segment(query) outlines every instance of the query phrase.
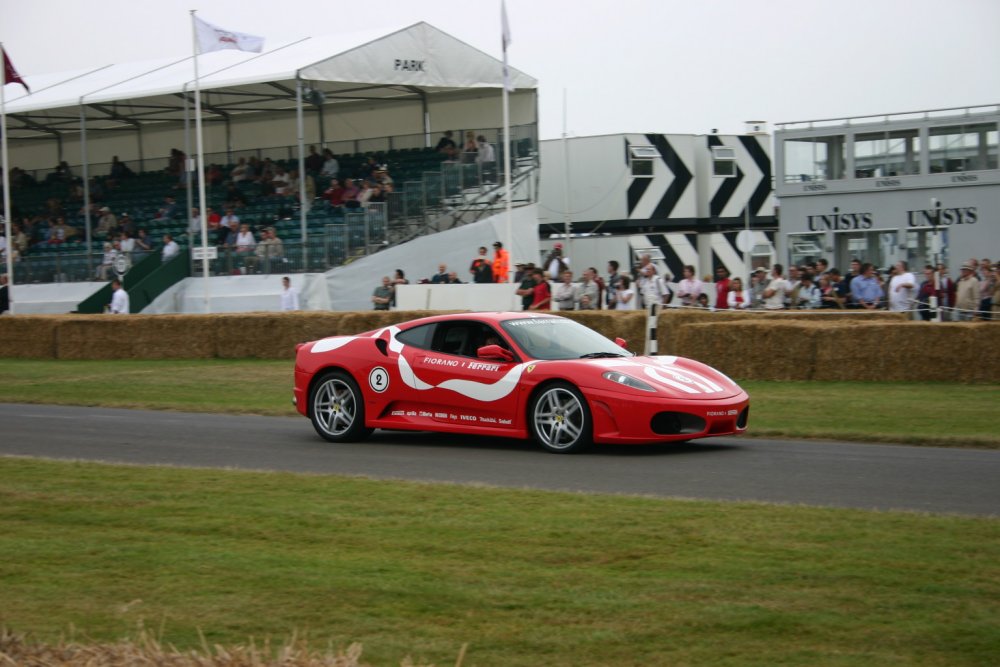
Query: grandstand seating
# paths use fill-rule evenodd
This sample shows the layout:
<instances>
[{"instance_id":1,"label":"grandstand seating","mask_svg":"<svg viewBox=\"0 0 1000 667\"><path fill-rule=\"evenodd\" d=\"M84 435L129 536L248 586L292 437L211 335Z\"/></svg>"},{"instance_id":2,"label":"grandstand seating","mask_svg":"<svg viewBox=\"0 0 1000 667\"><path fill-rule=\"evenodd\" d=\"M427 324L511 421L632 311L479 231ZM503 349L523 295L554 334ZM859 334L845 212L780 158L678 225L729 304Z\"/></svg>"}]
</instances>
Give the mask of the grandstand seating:
<instances>
[{"instance_id":1,"label":"grandstand seating","mask_svg":"<svg viewBox=\"0 0 1000 667\"><path fill-rule=\"evenodd\" d=\"M478 183L477 164L444 162L444 156L429 148L408 148L387 151L337 155L342 177L360 178L362 166L371 158L387 165L394 182L394 190L386 204L368 211L334 210L323 200L315 199L306 217L310 248L303 249L298 197L266 195L261 184L242 182L237 185L248 203L236 213L255 230L272 225L283 242L288 263L300 271L322 271L349 260L353 255L389 244L392 227L422 218L427 211L442 207L445 200ZM45 181L12 189L14 217L51 217L50 200L60 200L67 223L78 232L70 241L56 245L36 241L15 268L15 282L23 283L94 280L103 252L103 239L93 239L89 247L83 239L85 223L82 200L69 198L70 183ZM177 187L177 178L162 171L142 172L106 188L109 178L101 176L94 179L103 192L94 197L96 205L108 206L118 217L127 212L139 228L145 228L157 246L167 232L183 245L189 245L187 192ZM170 220L155 219L166 195L177 196L177 212ZM207 204L222 213L226 189L218 185L207 190ZM228 272L236 268L232 258L220 255L218 270ZM275 164L289 170L298 168L297 160L274 160ZM316 179L315 192L318 197L328 185L325 179ZM230 163L222 168L227 175L235 165Z\"/></svg>"}]
</instances>

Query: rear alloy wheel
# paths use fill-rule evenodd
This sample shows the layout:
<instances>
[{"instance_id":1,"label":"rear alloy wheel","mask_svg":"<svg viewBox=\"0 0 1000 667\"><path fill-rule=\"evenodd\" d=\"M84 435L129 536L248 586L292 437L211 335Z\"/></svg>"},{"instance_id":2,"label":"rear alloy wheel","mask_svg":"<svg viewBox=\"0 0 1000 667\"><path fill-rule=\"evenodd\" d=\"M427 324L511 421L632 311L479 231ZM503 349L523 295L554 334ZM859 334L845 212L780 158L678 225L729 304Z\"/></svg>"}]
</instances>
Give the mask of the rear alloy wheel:
<instances>
[{"instance_id":1,"label":"rear alloy wheel","mask_svg":"<svg viewBox=\"0 0 1000 667\"><path fill-rule=\"evenodd\" d=\"M310 418L317 433L328 441L335 442L349 442L361 440L367 437L373 430L365 427L364 408L364 398L356 382L346 373L339 371L333 371L322 376L313 387L310 399Z\"/></svg>"},{"instance_id":2,"label":"rear alloy wheel","mask_svg":"<svg viewBox=\"0 0 1000 667\"><path fill-rule=\"evenodd\" d=\"M534 439L544 448L554 453L571 453L585 450L592 445L592 422L590 412L585 399L576 387L563 381L545 387L534 397L529 409L529 421Z\"/></svg>"}]
</instances>

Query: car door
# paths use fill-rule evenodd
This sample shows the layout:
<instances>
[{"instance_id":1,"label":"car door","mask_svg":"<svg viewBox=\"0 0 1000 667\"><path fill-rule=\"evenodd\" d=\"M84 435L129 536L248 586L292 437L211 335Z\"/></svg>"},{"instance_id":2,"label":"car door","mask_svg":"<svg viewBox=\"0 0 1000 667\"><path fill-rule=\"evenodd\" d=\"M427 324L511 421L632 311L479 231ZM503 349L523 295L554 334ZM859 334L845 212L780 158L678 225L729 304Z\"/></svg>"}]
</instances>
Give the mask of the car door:
<instances>
[{"instance_id":1,"label":"car door","mask_svg":"<svg viewBox=\"0 0 1000 667\"><path fill-rule=\"evenodd\" d=\"M518 397L520 376L523 366L515 360L478 359L477 350L488 343L506 345L501 336L488 324L472 320L453 320L438 323L428 349L416 351L409 357L414 377L426 388L420 391L421 411L429 414L435 422L470 428L507 429L515 423L514 414Z\"/></svg>"}]
</instances>

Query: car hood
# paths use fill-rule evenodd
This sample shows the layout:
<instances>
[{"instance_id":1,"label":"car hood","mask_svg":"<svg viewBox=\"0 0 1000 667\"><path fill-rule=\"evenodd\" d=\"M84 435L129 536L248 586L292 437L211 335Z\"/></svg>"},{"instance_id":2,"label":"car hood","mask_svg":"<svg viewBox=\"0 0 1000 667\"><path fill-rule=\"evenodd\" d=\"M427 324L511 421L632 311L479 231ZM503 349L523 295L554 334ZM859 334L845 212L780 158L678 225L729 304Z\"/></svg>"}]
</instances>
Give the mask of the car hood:
<instances>
[{"instance_id":1,"label":"car hood","mask_svg":"<svg viewBox=\"0 0 1000 667\"><path fill-rule=\"evenodd\" d=\"M728 398L740 394L743 390L724 374L699 361L675 356L637 356L617 358L584 359L561 362L545 362L571 364L579 369L588 369L584 373L592 387L607 388L609 381L602 378L607 371L616 371L642 381L654 388L656 392L672 398L692 400L714 400ZM622 391L639 395L649 395L644 391L622 386Z\"/></svg>"}]
</instances>

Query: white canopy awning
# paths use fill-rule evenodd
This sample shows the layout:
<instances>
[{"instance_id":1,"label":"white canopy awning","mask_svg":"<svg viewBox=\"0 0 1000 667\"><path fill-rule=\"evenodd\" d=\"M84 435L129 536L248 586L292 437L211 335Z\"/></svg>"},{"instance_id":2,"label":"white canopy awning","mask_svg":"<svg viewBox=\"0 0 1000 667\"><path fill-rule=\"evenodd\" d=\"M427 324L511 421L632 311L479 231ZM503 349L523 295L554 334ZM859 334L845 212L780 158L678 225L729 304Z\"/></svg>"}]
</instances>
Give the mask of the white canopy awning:
<instances>
[{"instance_id":1,"label":"white canopy awning","mask_svg":"<svg viewBox=\"0 0 1000 667\"><path fill-rule=\"evenodd\" d=\"M498 88L503 85L501 61L423 22L388 33L383 29L309 38L276 46L258 54L224 50L198 56L204 113L221 117L295 108L297 81L322 94L323 104L406 98L471 88ZM82 104L88 129L115 129L159 122L183 121L186 102L194 87L192 57L182 59L123 63L92 69L24 77L34 93L28 95L19 84L7 85L8 136L13 139L78 131ZM536 89L537 80L511 67L511 80L516 89Z\"/></svg>"}]
</instances>

